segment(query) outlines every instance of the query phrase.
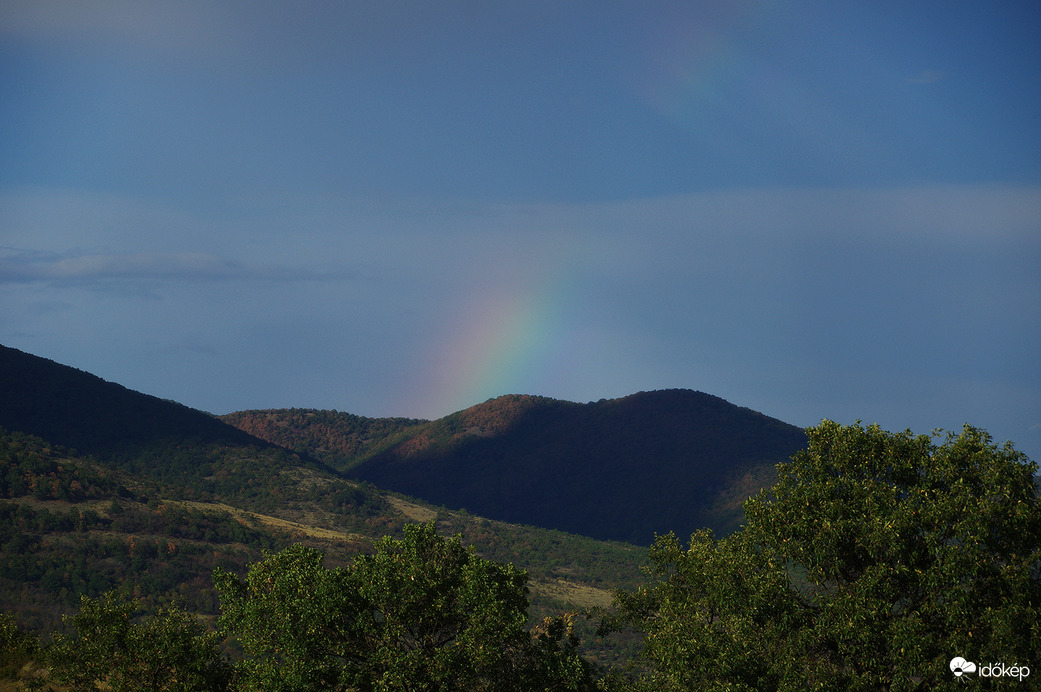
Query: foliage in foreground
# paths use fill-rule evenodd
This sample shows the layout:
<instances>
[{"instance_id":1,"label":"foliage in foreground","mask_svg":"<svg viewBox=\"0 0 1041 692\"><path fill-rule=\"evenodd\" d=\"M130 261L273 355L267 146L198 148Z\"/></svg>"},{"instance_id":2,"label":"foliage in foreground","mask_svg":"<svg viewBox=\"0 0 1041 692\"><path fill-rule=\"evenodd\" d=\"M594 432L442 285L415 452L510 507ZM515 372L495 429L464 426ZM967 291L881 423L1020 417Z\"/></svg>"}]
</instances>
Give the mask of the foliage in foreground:
<instances>
[{"instance_id":1,"label":"foliage in foreground","mask_svg":"<svg viewBox=\"0 0 1041 692\"><path fill-rule=\"evenodd\" d=\"M156 616L142 623L133 621L140 607L138 601L123 599L113 591L95 599L82 597L80 613L71 618L76 629L76 637L59 635L50 651L53 678L78 690L96 690L96 683L104 682L114 692L144 690L226 690L230 686L232 669L219 648L219 636L215 633L206 633L195 617L177 608L160 608Z\"/></svg>"},{"instance_id":2,"label":"foliage in foreground","mask_svg":"<svg viewBox=\"0 0 1041 692\"><path fill-rule=\"evenodd\" d=\"M39 648L38 642L35 636L30 633L20 629L11 615L7 613L0 613L0 679L10 679L15 678L24 666L34 660Z\"/></svg>"},{"instance_id":3,"label":"foliage in foreground","mask_svg":"<svg viewBox=\"0 0 1041 692\"><path fill-rule=\"evenodd\" d=\"M440 538L431 524L407 526L403 540L379 540L374 554L358 557L345 568L326 569L322 552L297 544L252 565L244 579L217 568L213 577L221 598L220 633L206 633L195 617L176 608L160 609L156 616L138 621L139 604L113 592L96 599L82 598L80 612L71 619L76 636L59 635L47 654L52 664L51 679L75 690L95 690L98 685L114 690L593 690L591 667L577 653L569 615L548 620L531 632L526 629L528 603L525 574L512 566L481 559L455 539ZM243 654L232 664L219 646L221 634L231 637Z\"/></svg>"},{"instance_id":4,"label":"foliage in foreground","mask_svg":"<svg viewBox=\"0 0 1041 692\"><path fill-rule=\"evenodd\" d=\"M476 690L579 689L590 684L589 669L575 652L575 643L564 622L550 623L534 636L525 629L527 614L526 575L509 564L504 565L479 558L457 540L438 537L432 524L407 526L403 540L384 538L376 544L376 554L357 557L347 568L325 569L322 552L297 545L253 566L244 580L221 570L214 575L222 603L222 625L240 641L247 656L240 667L245 689Z\"/></svg>"},{"instance_id":5,"label":"foliage in foreground","mask_svg":"<svg viewBox=\"0 0 1041 692\"><path fill-rule=\"evenodd\" d=\"M708 532L695 533L685 549L672 535L660 537L651 549L651 584L617 596L618 615L606 621L604 629L629 625L646 631L644 657L650 669L629 684L652 690L932 689L956 682L948 664L956 655L972 661L1018 663L1041 676L1041 509L1033 475L1038 468L1008 444L999 449L985 432L967 426L937 447L930 437L825 422L808 430L810 446L779 467L779 483L745 503L747 523L739 532L718 541Z\"/></svg>"},{"instance_id":6,"label":"foliage in foreground","mask_svg":"<svg viewBox=\"0 0 1041 692\"><path fill-rule=\"evenodd\" d=\"M980 663L999 662L1041 675L1041 509L1034 474L1038 467L1008 445L996 447L985 432L969 427L936 445L930 437L824 422L809 432L810 447L778 467L778 484L745 503L747 526L722 540L698 531L685 547L672 535L660 537L650 550L652 583L617 596L615 613L604 621L603 629L634 627L645 634L640 672L613 671L599 681L601 689L672 690L907 690L947 688L973 678L972 671L956 678L949 665L956 656ZM431 524L406 526L403 540L381 539L374 554L356 558L344 568L326 569L322 552L299 545L267 556L241 577L219 569L213 574L221 599L221 633L206 633L195 617L173 608L141 621L136 604L111 595L83 600L74 637L59 636L47 653L53 667L51 679L76 689L259 690L592 690L591 668L578 654L569 616L549 619L532 632L525 629L528 606L525 572L478 557L457 538L443 539ZM0 618L0 658L6 673L45 654L8 618ZM237 654L232 663L217 642L227 636Z\"/></svg>"}]
</instances>

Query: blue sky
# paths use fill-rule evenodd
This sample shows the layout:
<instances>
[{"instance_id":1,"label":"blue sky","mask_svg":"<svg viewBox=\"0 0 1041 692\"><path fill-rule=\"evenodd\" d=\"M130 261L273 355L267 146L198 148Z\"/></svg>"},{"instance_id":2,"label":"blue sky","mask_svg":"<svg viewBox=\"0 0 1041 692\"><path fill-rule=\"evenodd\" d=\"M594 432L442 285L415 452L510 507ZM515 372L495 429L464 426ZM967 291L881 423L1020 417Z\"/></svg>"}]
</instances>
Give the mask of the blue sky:
<instances>
[{"instance_id":1,"label":"blue sky","mask_svg":"<svg viewBox=\"0 0 1041 692\"><path fill-rule=\"evenodd\" d=\"M532 393L582 402L671 386L702 390L804 427L825 418L922 432L972 423L1041 460L1041 6L1034 2L299 2L13 2L0 7L0 342L211 412L290 406L339 409L363 415L437 417L504 393Z\"/></svg>"}]
</instances>

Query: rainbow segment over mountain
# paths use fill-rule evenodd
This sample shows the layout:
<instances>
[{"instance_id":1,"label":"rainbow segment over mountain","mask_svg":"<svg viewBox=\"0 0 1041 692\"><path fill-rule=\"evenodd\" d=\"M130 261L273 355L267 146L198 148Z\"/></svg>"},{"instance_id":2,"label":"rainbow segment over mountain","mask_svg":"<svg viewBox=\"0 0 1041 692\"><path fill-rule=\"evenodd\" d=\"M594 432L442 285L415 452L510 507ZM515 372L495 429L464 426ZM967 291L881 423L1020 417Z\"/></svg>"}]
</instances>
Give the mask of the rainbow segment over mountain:
<instances>
[{"instance_id":1,"label":"rainbow segment over mountain","mask_svg":"<svg viewBox=\"0 0 1041 692\"><path fill-rule=\"evenodd\" d=\"M530 276L512 281L496 282L475 288L466 304L459 307L459 319L442 334L427 382L428 391L420 392L421 408L442 415L483 400L506 393L535 393L541 385L563 376L562 370L582 347L580 335L568 323L580 268L562 256L533 268Z\"/></svg>"},{"instance_id":2,"label":"rainbow segment over mountain","mask_svg":"<svg viewBox=\"0 0 1041 692\"><path fill-rule=\"evenodd\" d=\"M409 396L412 410L433 418L502 394L527 393L553 396L564 380L574 385L583 378L583 363L591 358L611 358L626 353L629 346L605 346L602 322L584 312L584 267L590 267L589 256L597 253L595 233L563 229L542 258L531 258L527 275L502 277L490 272L485 281L475 284L468 300L457 308L458 318L435 336L430 357ZM709 13L677 7L668 26L656 26L647 36L644 61L623 78L635 98L678 126L695 132L709 120L720 117L719 102L737 96L751 108L770 108L781 126L793 119L787 98L770 101L776 95L761 64L755 60L756 42L771 32L770 19L779 9L776 2L716 3ZM626 392L605 392L593 382L582 388L592 399ZM655 385L646 379L632 382L629 391ZM495 266L497 258L488 256L489 266Z\"/></svg>"}]
</instances>

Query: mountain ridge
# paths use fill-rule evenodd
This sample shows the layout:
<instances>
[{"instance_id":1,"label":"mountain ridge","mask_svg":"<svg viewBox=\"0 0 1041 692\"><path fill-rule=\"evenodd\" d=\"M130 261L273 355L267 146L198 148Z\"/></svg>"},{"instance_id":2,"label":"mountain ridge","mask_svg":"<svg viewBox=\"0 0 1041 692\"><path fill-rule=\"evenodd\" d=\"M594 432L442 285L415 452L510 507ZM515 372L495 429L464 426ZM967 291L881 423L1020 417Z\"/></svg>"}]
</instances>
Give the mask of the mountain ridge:
<instances>
[{"instance_id":1,"label":"mountain ridge","mask_svg":"<svg viewBox=\"0 0 1041 692\"><path fill-rule=\"evenodd\" d=\"M169 400L135 391L87 372L9 347L0 345L0 425L8 429L33 435L87 455L126 459L145 449L160 449L168 445L182 445L186 440L201 444L252 445L263 448L271 447L271 443L252 436L208 414Z\"/></svg>"},{"instance_id":2,"label":"mountain ridge","mask_svg":"<svg viewBox=\"0 0 1041 692\"><path fill-rule=\"evenodd\" d=\"M355 446L352 454L324 454L323 462L354 478L454 509L464 509L489 518L553 528L603 539L648 543L655 533L690 532L705 525L723 534L735 529L742 518L739 506L744 497L772 483L773 467L806 444L803 430L707 393L669 388L583 404L531 395L503 395L432 421L409 421L377 445ZM322 443L314 435L305 409L240 412L221 417L265 437L254 421L264 419L268 431L279 429L280 434L267 439L302 452L321 453ZM320 412L335 432L337 415L347 428L356 417L336 412Z\"/></svg>"},{"instance_id":3,"label":"mountain ridge","mask_svg":"<svg viewBox=\"0 0 1041 692\"><path fill-rule=\"evenodd\" d=\"M0 347L0 425L113 462L123 471L178 483L186 499L201 500L216 494L258 504L257 509L270 509L285 488L311 472L362 481L451 509L461 509L496 520L550 528L597 538L645 544L669 530L683 535L705 526L724 534L736 529L742 518L738 505L748 494L771 484L773 467L805 445L805 433L799 428L707 393L681 389L647 391L583 404L534 395L502 395L432 421L403 418L368 418L340 412L297 409L238 412L219 417L132 390L80 370L7 347Z\"/></svg>"},{"instance_id":4,"label":"mountain ridge","mask_svg":"<svg viewBox=\"0 0 1041 692\"><path fill-rule=\"evenodd\" d=\"M6 347L0 347L0 566L0 610L40 633L62 629L62 615L74 612L81 596L95 597L114 588L141 598L148 608L176 601L211 622L218 609L210 575L215 567L240 572L268 552L299 542L325 551L330 565L342 564L384 536L400 537L406 523L432 521L443 535L461 535L465 543L486 559L513 563L530 575L532 621L574 609L573 603L608 602L611 589L633 586L646 559L643 548L454 512L348 479L307 455L249 436L205 413L122 387L77 369ZM594 641L588 626L589 646L615 656ZM61 438L62 443L34 434L33 430Z\"/></svg>"}]
</instances>

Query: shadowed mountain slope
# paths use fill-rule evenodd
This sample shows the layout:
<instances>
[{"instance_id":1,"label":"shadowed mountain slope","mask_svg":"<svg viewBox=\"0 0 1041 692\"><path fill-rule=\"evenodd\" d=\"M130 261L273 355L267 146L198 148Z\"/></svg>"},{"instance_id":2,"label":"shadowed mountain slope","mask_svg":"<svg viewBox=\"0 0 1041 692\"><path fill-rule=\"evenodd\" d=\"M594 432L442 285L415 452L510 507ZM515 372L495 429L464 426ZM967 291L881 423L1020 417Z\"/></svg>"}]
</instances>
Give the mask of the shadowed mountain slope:
<instances>
[{"instance_id":1,"label":"shadowed mountain slope","mask_svg":"<svg viewBox=\"0 0 1041 692\"><path fill-rule=\"evenodd\" d=\"M461 508L491 518L553 528L588 536L646 544L658 533L673 531L682 536L706 525L723 534L734 530L742 519L740 504L748 495L772 484L774 466L807 444L803 430L711 395L687 390L663 390L583 404L525 395L505 395L434 421L403 425L387 438L353 447L354 454L324 456L323 461L363 480L454 509ZM280 443L302 451L309 445L327 450L299 411L258 411L233 414L237 425L255 421L248 429L263 437L263 426L283 431ZM342 422L356 432L363 423L350 416Z\"/></svg>"},{"instance_id":2,"label":"shadowed mountain slope","mask_svg":"<svg viewBox=\"0 0 1041 692\"><path fill-rule=\"evenodd\" d=\"M0 345L0 428L31 435L74 451L77 455L94 457L112 469L178 485L189 497L217 493L259 496L264 493L261 487L276 487L278 478L292 469L322 470L320 465L309 458L296 455L227 424L206 413L173 402L137 392L80 370Z\"/></svg>"},{"instance_id":3,"label":"shadowed mountain slope","mask_svg":"<svg viewBox=\"0 0 1041 692\"><path fill-rule=\"evenodd\" d=\"M207 414L177 403L134 391L86 372L5 346L0 346L0 426L34 435L54 443L76 449L83 453L106 456L131 447L141 447L163 442L190 439L200 442L230 444L262 444L260 440Z\"/></svg>"},{"instance_id":4,"label":"shadowed mountain slope","mask_svg":"<svg viewBox=\"0 0 1041 692\"><path fill-rule=\"evenodd\" d=\"M94 596L116 587L141 597L149 607L176 600L198 614L216 615L217 601L210 576L215 566L240 572L265 551L300 542L327 550L330 565L340 565L384 535L399 536L406 523L435 521L440 533L461 535L482 557L515 564L531 575L533 621L584 605L609 603L611 589L636 585L646 549L448 511L350 480L303 453L298 454L249 435L199 411L133 391L79 370L12 349L0 347L0 609L44 632L61 626L61 613L73 613L81 595ZM326 417L303 414L300 421L351 422L357 437L345 436L340 444L371 451L394 445L402 431L427 422L402 419L365 419L335 412Z\"/></svg>"},{"instance_id":5,"label":"shadowed mountain slope","mask_svg":"<svg viewBox=\"0 0 1041 692\"><path fill-rule=\"evenodd\" d=\"M598 538L647 544L655 534L673 531L682 536L706 525L723 534L735 529L741 519L740 503L745 497L772 482L773 467L806 444L803 430L707 394L686 390L664 390L582 404L535 396L506 395L434 421L365 418L342 413L299 410L244 412L224 417L263 440L203 412L133 391L90 374L6 347L0 347L0 428L27 433L95 457L122 470L179 485L191 496L229 495L267 506L276 501L287 479L306 470L339 472L452 509L461 508L494 519L551 528Z\"/></svg>"}]
</instances>

